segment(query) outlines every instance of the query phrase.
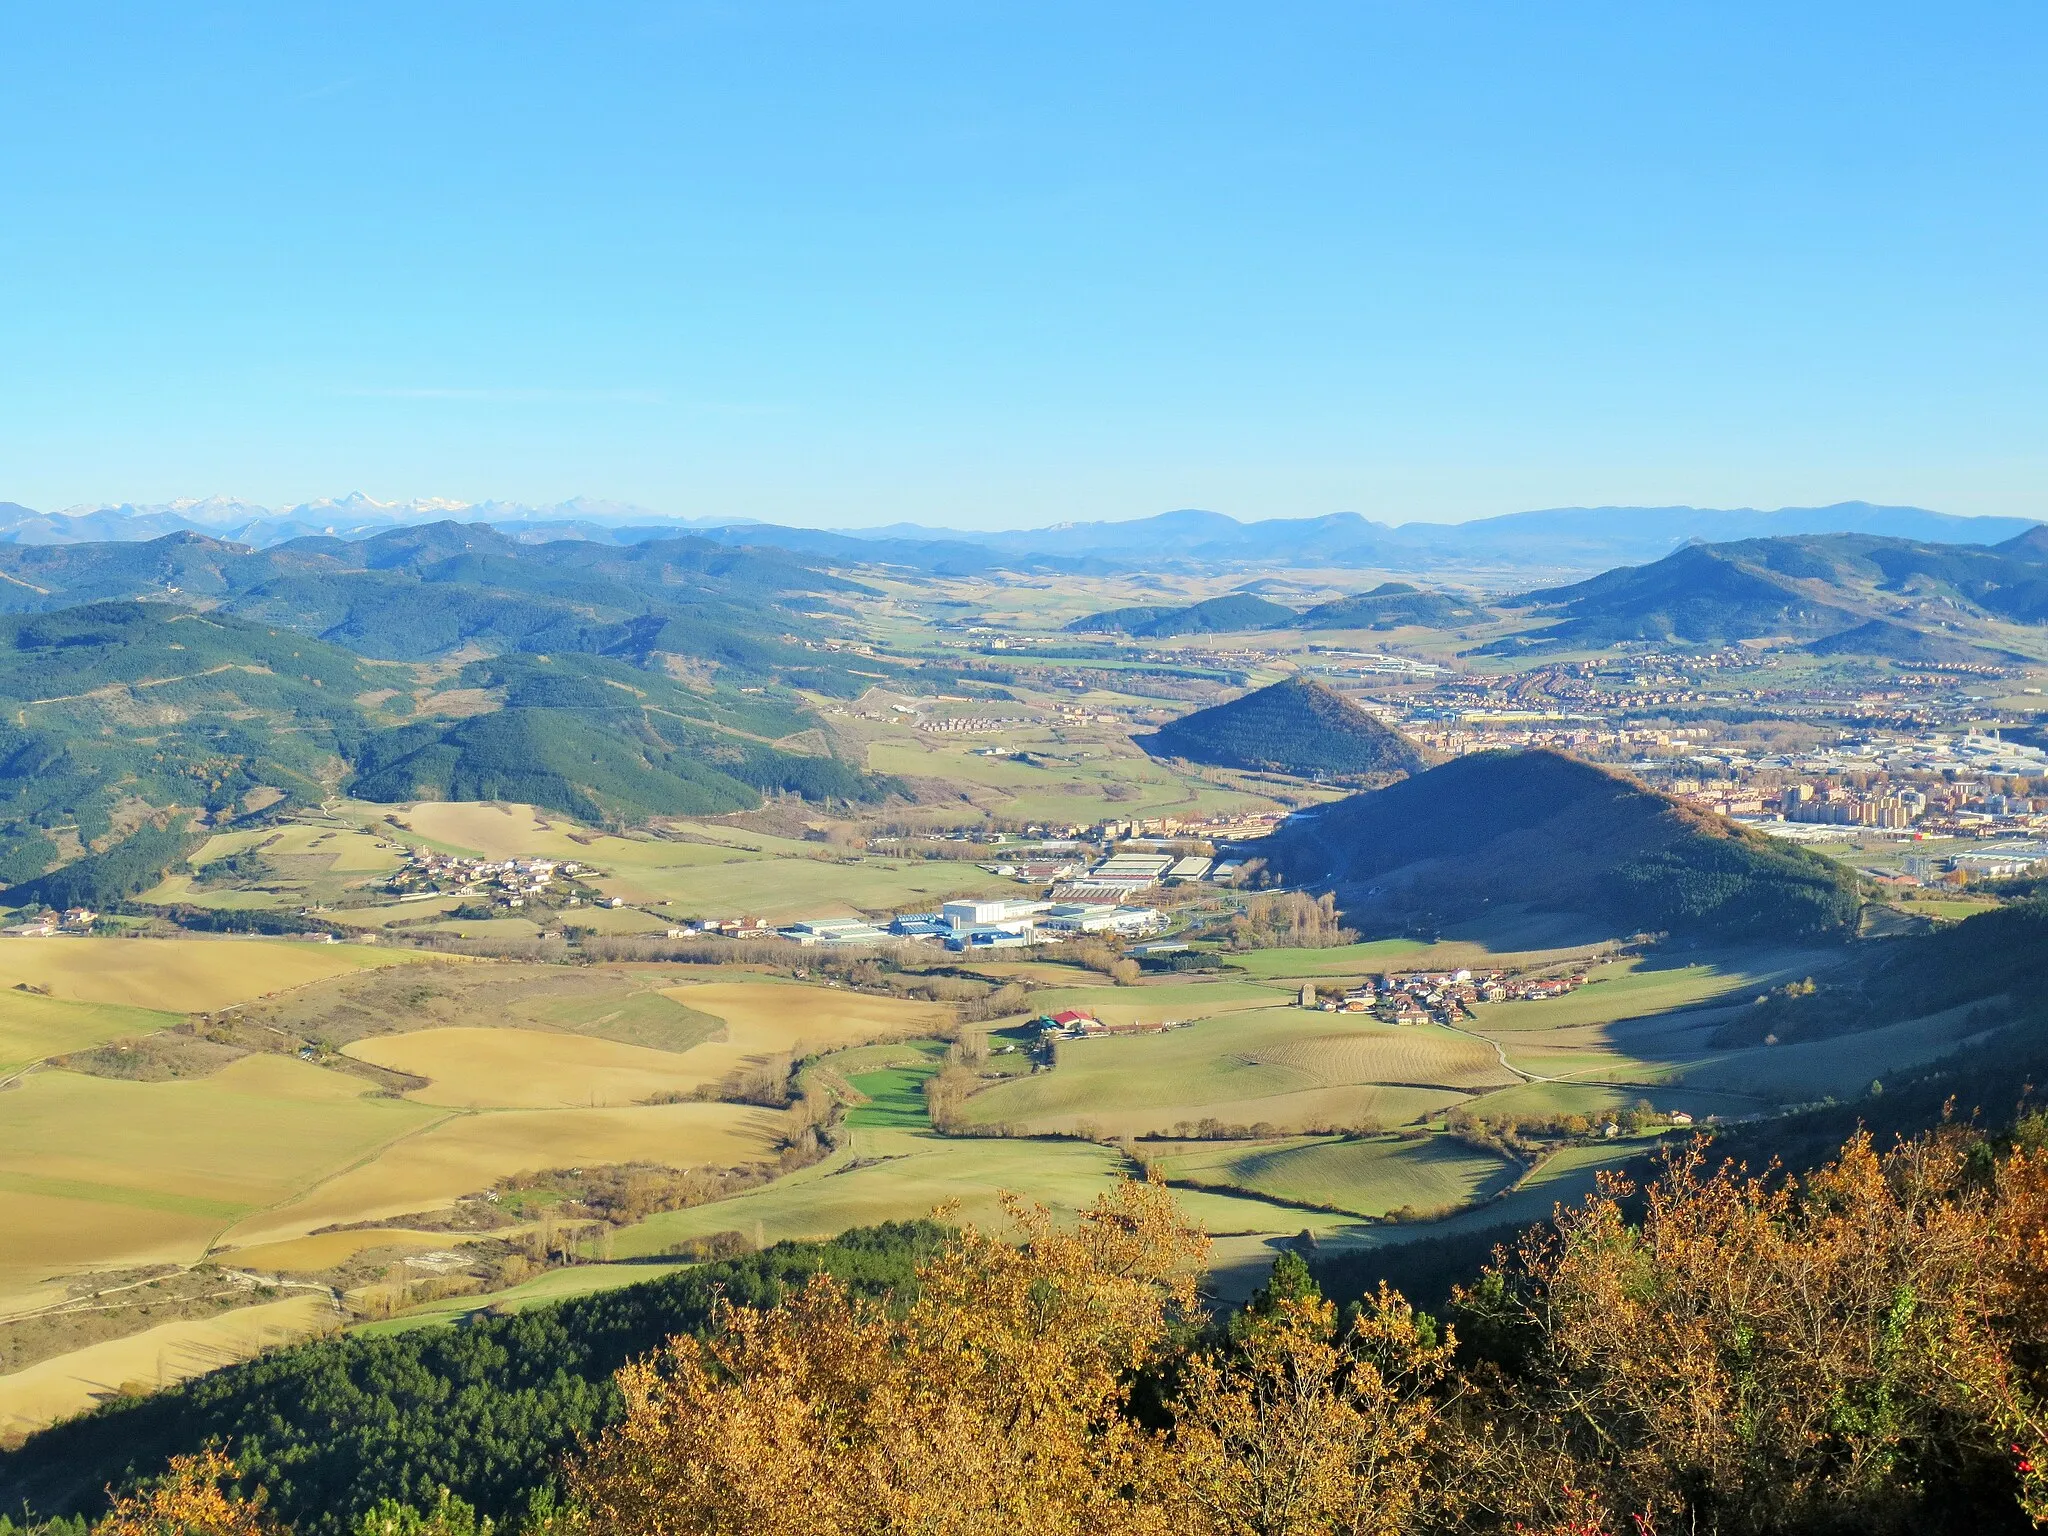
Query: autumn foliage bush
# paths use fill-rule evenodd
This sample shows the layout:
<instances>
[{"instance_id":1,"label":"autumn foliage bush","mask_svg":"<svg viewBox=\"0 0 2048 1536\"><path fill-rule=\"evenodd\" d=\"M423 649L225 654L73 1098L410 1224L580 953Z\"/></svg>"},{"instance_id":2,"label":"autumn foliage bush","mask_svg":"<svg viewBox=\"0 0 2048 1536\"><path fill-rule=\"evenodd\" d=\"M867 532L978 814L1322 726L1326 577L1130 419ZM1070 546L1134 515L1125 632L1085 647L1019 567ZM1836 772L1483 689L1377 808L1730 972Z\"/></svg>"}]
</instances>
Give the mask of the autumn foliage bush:
<instances>
[{"instance_id":1,"label":"autumn foliage bush","mask_svg":"<svg viewBox=\"0 0 2048 1536\"><path fill-rule=\"evenodd\" d=\"M1124 1182L1069 1226L1014 1204L1014 1233L962 1232L922 1266L914 1294L864 1298L822 1273L776 1307L722 1306L707 1336L679 1338L620 1372L625 1411L563 1468L563 1502L525 1522L535 1536L1352 1536L1498 1531L1560 1536L2024 1531L2048 1517L2048 1123L2026 1122L2001 1142L1950 1126L1883 1152L1860 1135L1810 1177L1711 1165L1703 1142L1673 1154L1644 1189L1617 1178L1503 1252L1437 1321L1387 1288L1340 1308L1289 1254L1251 1304L1220 1323L1198 1311L1195 1286L1207 1249L1160 1184ZM263 1536L263 1509L232 1494L232 1466L212 1452L178 1462L161 1486L124 1498L96 1529L103 1536ZM444 1495L438 1508L377 1529L463 1536L482 1527Z\"/></svg>"}]
</instances>

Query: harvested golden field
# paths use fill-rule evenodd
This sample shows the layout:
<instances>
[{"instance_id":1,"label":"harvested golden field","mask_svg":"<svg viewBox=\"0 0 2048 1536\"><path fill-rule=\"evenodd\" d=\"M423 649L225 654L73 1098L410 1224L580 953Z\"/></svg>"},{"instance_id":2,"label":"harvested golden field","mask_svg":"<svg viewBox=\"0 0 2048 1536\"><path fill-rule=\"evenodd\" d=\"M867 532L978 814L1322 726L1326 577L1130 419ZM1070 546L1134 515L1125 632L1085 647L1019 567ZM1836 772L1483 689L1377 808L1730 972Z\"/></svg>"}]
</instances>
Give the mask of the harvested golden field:
<instances>
[{"instance_id":1,"label":"harvested golden field","mask_svg":"<svg viewBox=\"0 0 2048 1536\"><path fill-rule=\"evenodd\" d=\"M591 829L565 816L523 804L467 802L421 802L402 808L358 806L357 810L378 816L392 815L418 839L490 858L544 857L619 870L719 864L786 850L806 850L808 846L715 826L692 831L706 842L621 837Z\"/></svg>"},{"instance_id":2,"label":"harvested golden field","mask_svg":"<svg viewBox=\"0 0 2048 1536\"><path fill-rule=\"evenodd\" d=\"M663 995L658 989L683 975L679 969L620 966L544 966L447 959L424 959L412 966L359 973L317 983L243 1010L245 1023L341 1045L373 1036L454 1027L525 1027L596 1037L668 1051L681 1051L717 1033L721 1023Z\"/></svg>"},{"instance_id":3,"label":"harvested golden field","mask_svg":"<svg viewBox=\"0 0 2048 1536\"><path fill-rule=\"evenodd\" d=\"M462 802L424 802L396 808L382 808L395 824L427 840L493 859L535 855L537 840L544 831L533 806Z\"/></svg>"},{"instance_id":4,"label":"harvested golden field","mask_svg":"<svg viewBox=\"0 0 2048 1536\"><path fill-rule=\"evenodd\" d=\"M125 1037L153 1033L183 1022L182 1015L122 1005L68 1001L15 990L0 992L0 1079L33 1062Z\"/></svg>"},{"instance_id":5,"label":"harvested golden field","mask_svg":"<svg viewBox=\"0 0 2048 1536\"><path fill-rule=\"evenodd\" d=\"M127 1388L165 1386L251 1357L266 1349L308 1337L337 1323L328 1298L309 1292L285 1300L244 1308L214 1318L171 1323L35 1364L0 1378L0 1435L25 1432L84 1411Z\"/></svg>"},{"instance_id":6,"label":"harvested golden field","mask_svg":"<svg viewBox=\"0 0 2048 1536\"><path fill-rule=\"evenodd\" d=\"M705 1083L716 1082L728 1073L776 1056L796 1055L931 1034L952 1021L952 1010L942 1005L863 994L842 989L764 982L748 983L718 982L663 989L663 995L725 1021L727 1038L692 1047L686 1058Z\"/></svg>"},{"instance_id":7,"label":"harvested golden field","mask_svg":"<svg viewBox=\"0 0 2048 1536\"><path fill-rule=\"evenodd\" d=\"M81 1271L143 1264L196 1262L225 1221L221 1215L199 1210L111 1204L61 1193L37 1193L33 1184L17 1189L11 1176L0 1171L0 1230L7 1238L0 1246L0 1318L64 1298L64 1277Z\"/></svg>"},{"instance_id":8,"label":"harvested golden field","mask_svg":"<svg viewBox=\"0 0 2048 1536\"><path fill-rule=\"evenodd\" d=\"M240 1269L279 1275L314 1274L338 1267L362 1253L380 1249L419 1251L446 1249L458 1239L447 1233L418 1232L401 1229L365 1229L325 1233L237 1249L217 1250L213 1256L216 1261Z\"/></svg>"},{"instance_id":9,"label":"harvested golden field","mask_svg":"<svg viewBox=\"0 0 2048 1536\"><path fill-rule=\"evenodd\" d=\"M46 988L55 998L181 1012L212 1010L350 972L408 962L411 954L349 944L314 944L293 940L220 938L134 939L53 937L10 939L0 943L0 991L23 983Z\"/></svg>"},{"instance_id":10,"label":"harvested golden field","mask_svg":"<svg viewBox=\"0 0 2048 1536\"><path fill-rule=\"evenodd\" d=\"M363 1079L321 1069L291 1057L253 1055L237 1059L210 1076L165 1082L132 1082L58 1071L37 1071L12 1092L0 1124L0 1173L99 1189L114 1205L205 1206L231 1215L233 1207L264 1203L289 1195L312 1179L434 1119L433 1111L373 1094Z\"/></svg>"},{"instance_id":11,"label":"harvested golden field","mask_svg":"<svg viewBox=\"0 0 2048 1536\"><path fill-rule=\"evenodd\" d=\"M465 1109L607 1107L641 1104L662 1093L686 1093L707 1080L697 1059L706 1045L681 1053L586 1036L515 1028L456 1027L374 1037L346 1046L347 1055L430 1080L429 1086L406 1095L418 1103Z\"/></svg>"},{"instance_id":12,"label":"harvested golden field","mask_svg":"<svg viewBox=\"0 0 2048 1536\"><path fill-rule=\"evenodd\" d=\"M291 1197L333 1170L367 1157L392 1140L433 1121L437 1110L373 1096L363 1080L313 1067L294 1058L258 1055L238 1059L210 1077L153 1083L122 1081L49 1070L34 1072L7 1094L0 1118L0 1203L9 1240L0 1245L0 1293L19 1292L62 1270L156 1260L196 1261L212 1236L250 1211Z\"/></svg>"},{"instance_id":13,"label":"harvested golden field","mask_svg":"<svg viewBox=\"0 0 2048 1536\"><path fill-rule=\"evenodd\" d=\"M454 1115L321 1184L301 1198L254 1215L223 1236L224 1241L254 1245L301 1236L333 1224L380 1219L442 1208L511 1174L553 1167L597 1165L642 1160L674 1166L735 1166L771 1157L780 1122L776 1112L725 1103L704 1102L611 1109L501 1111Z\"/></svg>"}]
</instances>

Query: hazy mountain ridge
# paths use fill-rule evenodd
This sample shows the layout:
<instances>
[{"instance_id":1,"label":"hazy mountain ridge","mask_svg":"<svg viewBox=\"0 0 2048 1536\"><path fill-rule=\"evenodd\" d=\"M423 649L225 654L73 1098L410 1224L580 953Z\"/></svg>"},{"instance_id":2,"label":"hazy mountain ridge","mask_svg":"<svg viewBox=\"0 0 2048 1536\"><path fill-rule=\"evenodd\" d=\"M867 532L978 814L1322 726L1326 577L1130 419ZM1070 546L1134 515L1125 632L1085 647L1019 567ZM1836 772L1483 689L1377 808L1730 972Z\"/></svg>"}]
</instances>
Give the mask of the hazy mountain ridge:
<instances>
[{"instance_id":1,"label":"hazy mountain ridge","mask_svg":"<svg viewBox=\"0 0 2048 1536\"><path fill-rule=\"evenodd\" d=\"M1847 531L1928 541L1994 543L2034 526L2029 519L1966 516L1860 502L1770 511L1681 506L1565 508L1525 511L1455 523L1382 523L1348 512L1311 517L1241 521L1222 513L1187 509L1119 522L1063 523L1041 528L987 531L902 524L840 530L781 526L730 516L673 517L638 506L583 498L545 505L429 498L387 503L355 493L274 509L225 497L73 508L53 514L0 502L0 543L58 543L156 537L178 531L226 536L261 547L309 535L364 536L405 523L448 518L502 524L513 539L571 538L626 545L665 532L695 531L729 545L782 549L844 562L895 564L939 574L968 574L996 567L1053 570L1108 570L1167 561L1201 564L1244 563L1421 570L1458 565L1569 571L1654 560L1685 544Z\"/></svg>"},{"instance_id":2,"label":"hazy mountain ridge","mask_svg":"<svg viewBox=\"0 0 2048 1536\"><path fill-rule=\"evenodd\" d=\"M361 541L308 537L264 550L187 532L140 543L0 546L0 611L44 611L102 599L148 597L211 606L340 641L371 655L416 660L477 641L492 649L548 648L613 651L633 649L635 636L666 625L673 645L652 646L756 668L817 664L817 659L780 639L783 633L815 628L805 615L817 609L823 594L862 591L858 585L781 552L738 550L703 539L679 537L616 547L575 540L525 545L488 527L448 522L391 530Z\"/></svg>"},{"instance_id":3,"label":"hazy mountain ridge","mask_svg":"<svg viewBox=\"0 0 2048 1536\"><path fill-rule=\"evenodd\" d=\"M1070 622L1064 629L1074 633L1120 633L1142 638L1166 638L1184 634L1223 633L1279 629L1392 629L1407 626L1445 629L1490 618L1484 605L1462 597L1423 591L1405 583L1386 582L1365 593L1340 598L1300 611L1243 590L1188 605L1141 605L1101 611Z\"/></svg>"},{"instance_id":4,"label":"hazy mountain ridge","mask_svg":"<svg viewBox=\"0 0 2048 1536\"><path fill-rule=\"evenodd\" d=\"M1183 606L1140 606L1111 610L1083 617L1065 626L1069 633L1123 633L1146 638L1165 638L1184 634L1229 633L1291 625L1297 616L1294 610L1255 595L1234 593Z\"/></svg>"},{"instance_id":5,"label":"hazy mountain ridge","mask_svg":"<svg viewBox=\"0 0 2048 1536\"><path fill-rule=\"evenodd\" d=\"M583 497L542 505L492 500L476 502L430 497L383 503L358 491L347 495L276 508L225 496L182 498L162 503L83 505L48 513L10 502L0 502L0 543L48 544L147 539L180 532L205 534L263 547L306 536L365 537L394 527L451 519L512 524L518 537L555 534L616 543L621 534L740 527L750 520L727 517L676 518L631 504Z\"/></svg>"},{"instance_id":6,"label":"hazy mountain ridge","mask_svg":"<svg viewBox=\"0 0 2048 1536\"><path fill-rule=\"evenodd\" d=\"M1618 568L1576 584L1526 593L1516 602L1552 611L1550 627L1491 646L1493 650L1531 643L1601 645L1630 640L1675 640L1712 644L1781 634L1820 641L1864 631L1882 654L1895 654L1901 628L1943 630L1992 621L2032 625L2048 622L2048 540L2035 528L1994 546L1932 543L1859 534L1790 537L1688 547L1649 565Z\"/></svg>"},{"instance_id":7,"label":"hazy mountain ridge","mask_svg":"<svg viewBox=\"0 0 2048 1536\"><path fill-rule=\"evenodd\" d=\"M900 526L848 532L847 537L939 539L975 543L1006 552L1078 557L1226 559L1267 563L1393 565L1418 560L1492 560L1565 566L1655 559L1688 542L1718 542L1789 535L1858 532L1931 541L1996 542L2036 526L2031 519L1957 516L1919 508L1851 501L1820 507L1713 509L1686 506L1565 508L1526 511L1455 523L1379 523L1354 513L1242 522L1221 513L1186 509L1128 521L1063 524L1041 529L981 533ZM749 539L765 543L782 529L750 529Z\"/></svg>"}]
</instances>

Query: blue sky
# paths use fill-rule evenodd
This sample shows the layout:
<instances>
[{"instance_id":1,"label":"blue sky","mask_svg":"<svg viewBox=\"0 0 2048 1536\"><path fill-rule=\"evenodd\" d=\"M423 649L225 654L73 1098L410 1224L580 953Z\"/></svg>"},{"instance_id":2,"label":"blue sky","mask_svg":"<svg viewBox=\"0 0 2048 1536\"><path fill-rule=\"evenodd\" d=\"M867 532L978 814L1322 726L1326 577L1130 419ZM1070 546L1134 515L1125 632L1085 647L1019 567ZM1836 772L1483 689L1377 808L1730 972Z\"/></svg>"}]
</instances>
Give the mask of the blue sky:
<instances>
[{"instance_id":1,"label":"blue sky","mask_svg":"<svg viewBox=\"0 0 2048 1536\"><path fill-rule=\"evenodd\" d=\"M1580 503L1800 504L1860 497L1971 513L2048 514L2048 6L2017 5L1035 4L204 4L29 3L0 9L0 497L39 506L224 493L275 503L341 493L547 500L585 493L689 516L1010 526L1202 506L1250 518L1352 510L1398 522Z\"/></svg>"}]
</instances>

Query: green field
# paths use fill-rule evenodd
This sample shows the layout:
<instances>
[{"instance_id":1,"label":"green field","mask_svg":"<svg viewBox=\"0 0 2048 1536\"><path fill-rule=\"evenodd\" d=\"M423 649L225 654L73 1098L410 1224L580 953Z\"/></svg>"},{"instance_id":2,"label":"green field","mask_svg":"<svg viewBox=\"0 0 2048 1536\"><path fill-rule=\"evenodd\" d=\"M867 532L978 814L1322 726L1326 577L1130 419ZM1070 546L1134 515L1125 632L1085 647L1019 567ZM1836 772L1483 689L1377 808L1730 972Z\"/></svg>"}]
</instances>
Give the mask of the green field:
<instances>
[{"instance_id":1,"label":"green field","mask_svg":"<svg viewBox=\"0 0 2048 1536\"><path fill-rule=\"evenodd\" d=\"M1008 1226L999 1196L1006 1191L1069 1218L1109 1187L1111 1179L1130 1170L1121 1155L1109 1148L1071 1140L946 1139L926 1132L867 1126L850 1130L846 1146L826 1162L727 1201L656 1216L615 1236L613 1253L619 1259L661 1255L685 1239L731 1230L757 1243L837 1234L851 1226L919 1218L950 1207L945 1219L1000 1231ZM1221 1191L1177 1189L1174 1196L1184 1215L1213 1235L1218 1261L1248 1259L1261 1280L1278 1246L1306 1228L1333 1242L1361 1229L1353 1216L1295 1209Z\"/></svg>"},{"instance_id":2,"label":"green field","mask_svg":"<svg viewBox=\"0 0 2048 1536\"><path fill-rule=\"evenodd\" d=\"M1722 956L1677 965L1659 959L1627 958L1589 968L1587 986L1560 998L1486 1005L1475 1028L1488 1034L1546 1031L1669 1012L1731 993L1739 995L1763 990L1783 979L1811 974L1839 961L1840 951L1772 950Z\"/></svg>"},{"instance_id":3,"label":"green field","mask_svg":"<svg viewBox=\"0 0 2048 1536\"><path fill-rule=\"evenodd\" d=\"M1213 786L1199 779L1178 775L1123 740L1092 732L1087 743L1066 743L1041 726L1028 726L992 735L965 738L893 732L869 742L866 762L873 771L922 778L938 778L964 786L967 794L1006 815L1085 824L1111 813L1129 816L1200 813L1247 808L1267 803L1261 798ZM975 747L1031 750L1035 761L975 755ZM991 709L995 713L1016 713L1013 707Z\"/></svg>"},{"instance_id":4,"label":"green field","mask_svg":"<svg viewBox=\"0 0 2048 1536\"><path fill-rule=\"evenodd\" d=\"M1756 1048L1722 1055L1682 1074L1684 1088L1744 1095L1768 1104L1793 1104L1829 1098L1854 1099L1890 1074L1926 1064L1950 1053L1973 1038L1970 1016L1975 1010L1966 1006L1943 1014L1818 1041ZM2023 1086L2015 1082L2013 1089L2016 1099Z\"/></svg>"},{"instance_id":5,"label":"green field","mask_svg":"<svg viewBox=\"0 0 2048 1536\"><path fill-rule=\"evenodd\" d=\"M867 1101L847 1111L845 1124L856 1127L886 1127L912 1130L929 1128L929 1118L922 1085L939 1070L934 1066L921 1065L889 1068L853 1075L846 1080Z\"/></svg>"},{"instance_id":6,"label":"green field","mask_svg":"<svg viewBox=\"0 0 2048 1536\"><path fill-rule=\"evenodd\" d=\"M613 1252L619 1259L660 1254L683 1239L734 1229L755 1242L834 1235L852 1226L923 1217L951 1202L958 1202L954 1219L996 1226L1003 1220L998 1195L1006 1190L1069 1213L1080 1209L1105 1188L1124 1162L1116 1151L1080 1141L949 1140L927 1132L877 1126L850 1130L845 1148L825 1162L729 1200L654 1217L617 1235Z\"/></svg>"},{"instance_id":7,"label":"green field","mask_svg":"<svg viewBox=\"0 0 2048 1536\"><path fill-rule=\"evenodd\" d=\"M184 1015L119 1004L76 1001L10 989L0 993L0 1080L43 1058L86 1049L119 1038L153 1033L183 1022Z\"/></svg>"},{"instance_id":8,"label":"green field","mask_svg":"<svg viewBox=\"0 0 2048 1536\"><path fill-rule=\"evenodd\" d=\"M1283 1129L1331 1125L1398 1124L1467 1099L1471 1094L1514 1081L1485 1043L1436 1028L1400 1028L1362 1016L1267 1006L1219 1014L1169 1032L1061 1042L1056 1068L989 1087L968 1100L966 1115L973 1124L1011 1124L1033 1131L1070 1131L1092 1127L1114 1135L1166 1132L1181 1122L1214 1118L1229 1126L1268 1123Z\"/></svg>"},{"instance_id":9,"label":"green field","mask_svg":"<svg viewBox=\"0 0 2048 1536\"><path fill-rule=\"evenodd\" d=\"M419 925L419 931L444 934L463 939L487 939L503 941L533 940L541 936L544 930L532 920L521 917L506 916L489 918L437 921Z\"/></svg>"},{"instance_id":10,"label":"green field","mask_svg":"<svg viewBox=\"0 0 2048 1536\"><path fill-rule=\"evenodd\" d=\"M930 908L956 896L1016 894L1016 883L958 861L893 860L870 857L848 862L792 857L747 857L726 863L622 868L593 881L604 892L641 905L664 904L678 916L760 915L775 923L809 917Z\"/></svg>"},{"instance_id":11,"label":"green field","mask_svg":"<svg viewBox=\"0 0 2048 1536\"><path fill-rule=\"evenodd\" d=\"M1251 1190L1281 1200L1375 1217L1404 1208L1427 1213L1484 1200L1512 1185L1521 1170L1505 1158L1466 1146L1441 1134L1422 1137L1321 1138L1255 1146L1229 1145L1167 1157L1157 1165L1170 1179Z\"/></svg>"},{"instance_id":12,"label":"green field","mask_svg":"<svg viewBox=\"0 0 2048 1536\"><path fill-rule=\"evenodd\" d=\"M590 1263L548 1271L520 1284L488 1295L451 1296L415 1306L387 1320L363 1324L353 1331L373 1336L407 1332L418 1328L449 1325L484 1312L502 1313L664 1278L684 1267L683 1263L644 1262Z\"/></svg>"}]
</instances>

